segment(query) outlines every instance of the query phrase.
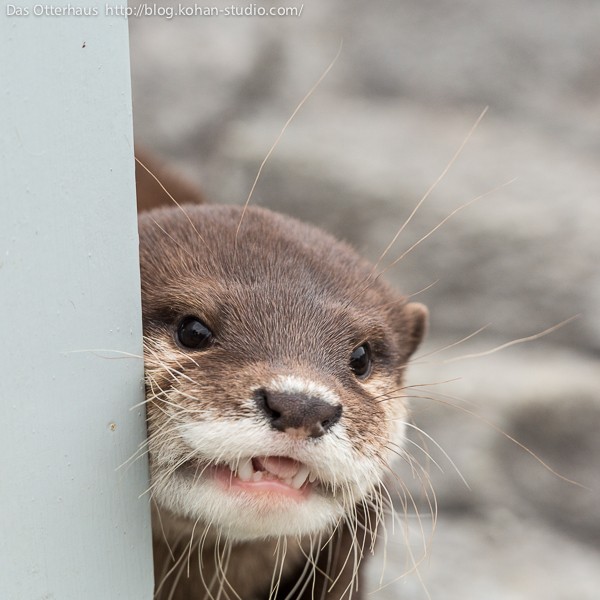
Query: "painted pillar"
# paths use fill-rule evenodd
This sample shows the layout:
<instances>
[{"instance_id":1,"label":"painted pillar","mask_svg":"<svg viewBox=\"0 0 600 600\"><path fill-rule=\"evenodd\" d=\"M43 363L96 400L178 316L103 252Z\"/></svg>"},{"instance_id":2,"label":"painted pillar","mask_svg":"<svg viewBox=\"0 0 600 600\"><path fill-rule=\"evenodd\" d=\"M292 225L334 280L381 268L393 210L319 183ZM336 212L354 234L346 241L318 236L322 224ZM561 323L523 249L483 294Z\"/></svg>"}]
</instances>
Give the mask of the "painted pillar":
<instances>
[{"instance_id":1,"label":"painted pillar","mask_svg":"<svg viewBox=\"0 0 600 600\"><path fill-rule=\"evenodd\" d=\"M73 3L58 0L49 5L17 1L0 6L0 300L0 598L6 600L149 600L152 596L151 541L146 456L125 464L145 440L141 324L127 20L115 14L106 14L104 4L83 0ZM113 0L112 6L127 6L123 0ZM74 14L77 9L92 13L86 16Z\"/></svg>"}]
</instances>

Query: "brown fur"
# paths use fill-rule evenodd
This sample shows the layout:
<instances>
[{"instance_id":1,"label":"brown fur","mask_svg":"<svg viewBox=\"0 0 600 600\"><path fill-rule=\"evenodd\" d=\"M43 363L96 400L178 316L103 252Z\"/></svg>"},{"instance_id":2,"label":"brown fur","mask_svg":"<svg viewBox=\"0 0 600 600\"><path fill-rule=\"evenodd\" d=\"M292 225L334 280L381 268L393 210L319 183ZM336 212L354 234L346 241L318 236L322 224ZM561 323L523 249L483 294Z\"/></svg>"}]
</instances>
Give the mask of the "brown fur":
<instances>
[{"instance_id":1,"label":"brown fur","mask_svg":"<svg viewBox=\"0 0 600 600\"><path fill-rule=\"evenodd\" d=\"M358 454L384 457L389 440L386 428L395 415L389 405L356 381L347 366L349 350L368 339L378 360L374 364L374 379L393 383L393 389L401 388L406 364L424 334L426 313L421 305L408 304L382 281L369 279L372 265L361 259L351 249L320 230L263 209L249 208L238 232L242 208L190 204L183 209L173 208L161 209L140 215L140 251L147 378L158 397L147 403L151 469L155 480L167 468L160 458L165 443L176 456L185 456L179 441L160 437L171 425L159 400L175 393L186 420L254 416L244 401L253 382L263 382L283 372L301 376L307 373L343 398L345 430ZM191 569L184 568L176 586L177 568L156 597L175 600L204 599L202 577L209 582L216 570L215 551L224 551L211 527L204 539L205 524L200 524L191 541L193 520L154 504L155 572L157 583L191 545ZM351 591L354 562L346 558L352 551L353 533L343 524L317 554L316 580L307 587L298 600L326 599L331 600L361 599L363 594ZM228 582L244 600L267 600L274 564L275 541L236 542L231 551L227 573ZM210 327L220 343L206 352L187 352L176 346L173 333L179 318L198 314ZM290 539L278 597L283 600L298 580L307 561L295 540ZM138 169L138 206L164 204L165 195ZM369 526L358 529L358 549L368 551L376 517L358 504L358 521ZM158 177L178 201L189 199L190 187L160 171ZM201 578L196 547L203 538ZM308 552L308 538L300 544ZM202 195L193 193L192 200L199 201ZM331 535L325 531L322 543Z\"/></svg>"}]
</instances>

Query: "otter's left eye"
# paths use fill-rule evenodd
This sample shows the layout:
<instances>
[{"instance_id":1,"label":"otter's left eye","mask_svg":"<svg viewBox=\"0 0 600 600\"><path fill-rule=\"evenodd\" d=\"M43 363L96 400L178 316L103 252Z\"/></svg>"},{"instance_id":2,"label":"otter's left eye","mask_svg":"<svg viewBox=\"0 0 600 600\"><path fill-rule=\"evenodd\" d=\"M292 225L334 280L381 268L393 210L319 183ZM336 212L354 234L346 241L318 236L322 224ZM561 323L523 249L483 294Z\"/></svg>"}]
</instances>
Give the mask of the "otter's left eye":
<instances>
[{"instance_id":1,"label":"otter's left eye","mask_svg":"<svg viewBox=\"0 0 600 600\"><path fill-rule=\"evenodd\" d=\"M350 357L350 368L357 377L361 379L366 379L370 373L372 364L371 352L369 344L365 343L354 349Z\"/></svg>"}]
</instances>

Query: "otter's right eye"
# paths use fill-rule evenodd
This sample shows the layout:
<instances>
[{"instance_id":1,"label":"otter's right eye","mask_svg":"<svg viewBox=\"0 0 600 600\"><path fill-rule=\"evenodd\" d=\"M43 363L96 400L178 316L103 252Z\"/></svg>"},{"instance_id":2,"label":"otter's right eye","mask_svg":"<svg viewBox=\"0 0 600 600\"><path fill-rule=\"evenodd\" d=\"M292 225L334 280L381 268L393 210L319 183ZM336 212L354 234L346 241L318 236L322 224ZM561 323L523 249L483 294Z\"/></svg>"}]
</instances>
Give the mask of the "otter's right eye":
<instances>
[{"instance_id":1,"label":"otter's right eye","mask_svg":"<svg viewBox=\"0 0 600 600\"><path fill-rule=\"evenodd\" d=\"M182 319L177 330L177 340L182 347L199 350L208 347L211 343L213 339L213 335L209 328L199 319L193 316L189 316Z\"/></svg>"},{"instance_id":2,"label":"otter's right eye","mask_svg":"<svg viewBox=\"0 0 600 600\"><path fill-rule=\"evenodd\" d=\"M366 379L370 373L372 365L371 349L368 343L365 343L355 348L350 357L350 368L359 379Z\"/></svg>"}]
</instances>

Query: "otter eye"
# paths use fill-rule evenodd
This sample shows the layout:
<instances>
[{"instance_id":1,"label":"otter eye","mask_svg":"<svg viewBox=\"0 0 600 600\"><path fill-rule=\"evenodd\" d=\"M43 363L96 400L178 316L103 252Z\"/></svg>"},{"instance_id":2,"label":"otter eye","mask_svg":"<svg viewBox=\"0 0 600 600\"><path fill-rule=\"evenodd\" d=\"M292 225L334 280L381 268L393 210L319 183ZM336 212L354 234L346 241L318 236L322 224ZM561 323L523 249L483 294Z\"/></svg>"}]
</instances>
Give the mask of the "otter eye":
<instances>
[{"instance_id":1,"label":"otter eye","mask_svg":"<svg viewBox=\"0 0 600 600\"><path fill-rule=\"evenodd\" d=\"M358 378L365 379L370 373L372 361L371 358L371 351L369 345L365 343L354 349L350 357L350 367L353 372Z\"/></svg>"},{"instance_id":2,"label":"otter eye","mask_svg":"<svg viewBox=\"0 0 600 600\"><path fill-rule=\"evenodd\" d=\"M177 330L177 340L182 347L193 349L203 349L210 345L213 339L213 335L209 328L199 319L193 316L189 316L182 319Z\"/></svg>"}]
</instances>

